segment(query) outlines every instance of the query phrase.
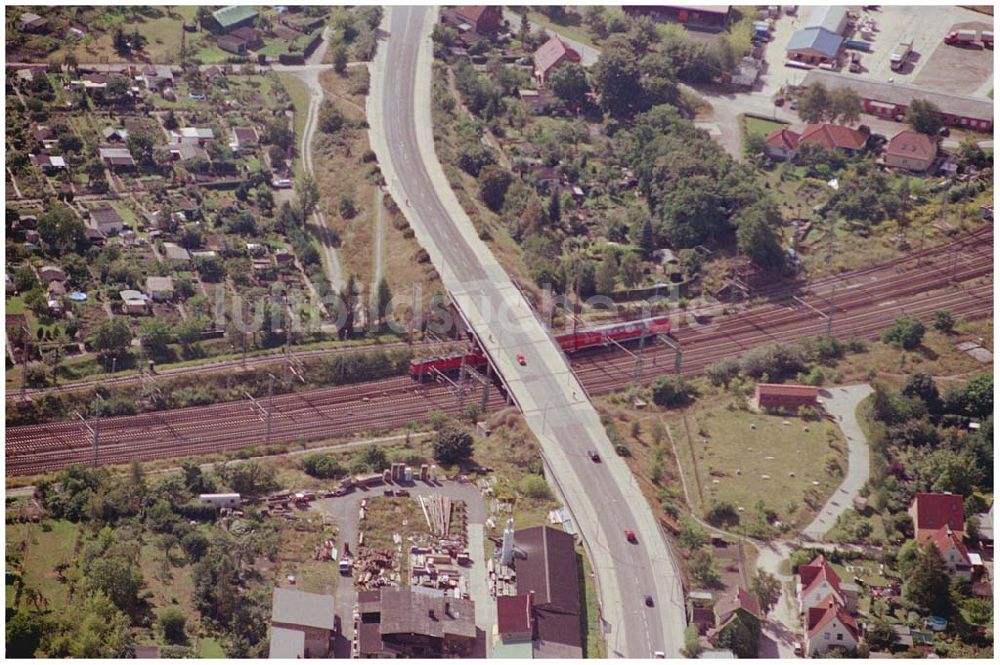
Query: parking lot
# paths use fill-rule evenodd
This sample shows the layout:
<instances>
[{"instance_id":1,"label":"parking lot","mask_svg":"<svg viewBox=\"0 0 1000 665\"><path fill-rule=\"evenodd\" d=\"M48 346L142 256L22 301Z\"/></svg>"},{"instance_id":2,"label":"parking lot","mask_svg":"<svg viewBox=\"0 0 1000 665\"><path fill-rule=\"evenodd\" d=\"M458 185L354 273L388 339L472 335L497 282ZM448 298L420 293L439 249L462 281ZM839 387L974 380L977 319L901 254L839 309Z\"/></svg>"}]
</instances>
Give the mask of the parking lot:
<instances>
[{"instance_id":1,"label":"parking lot","mask_svg":"<svg viewBox=\"0 0 1000 665\"><path fill-rule=\"evenodd\" d=\"M991 17L967 9L951 6L884 6L880 10L868 14L876 19L877 27L871 53L863 55L863 76L877 80L916 83L944 92L971 94L988 80L992 83L992 52L973 48L962 48L944 45L942 40L955 25L976 22L984 27L992 28ZM913 41L913 47L908 61L901 71L893 71L890 66L890 55L900 41ZM926 81L919 80L927 69Z\"/></svg>"},{"instance_id":2,"label":"parking lot","mask_svg":"<svg viewBox=\"0 0 1000 665\"><path fill-rule=\"evenodd\" d=\"M848 9L862 17L870 16L876 21L876 28L869 53L861 52L862 70L857 76L876 80L915 83L937 91L959 94L985 96L993 87L993 52L977 47L961 47L945 45L942 40L953 28L992 29L992 18L965 8L950 6L884 6L878 11L864 12L859 5ZM798 85L807 71L784 66L786 45L794 32L808 20L810 7L799 7L798 16L783 16L776 21L772 39L765 49L769 64L761 92L773 96L784 84ZM899 42L912 40L913 46L909 59L900 72L890 68L890 56ZM850 74L846 65L850 56L846 55L841 73ZM846 34L847 38L862 41L860 34Z\"/></svg>"}]
</instances>

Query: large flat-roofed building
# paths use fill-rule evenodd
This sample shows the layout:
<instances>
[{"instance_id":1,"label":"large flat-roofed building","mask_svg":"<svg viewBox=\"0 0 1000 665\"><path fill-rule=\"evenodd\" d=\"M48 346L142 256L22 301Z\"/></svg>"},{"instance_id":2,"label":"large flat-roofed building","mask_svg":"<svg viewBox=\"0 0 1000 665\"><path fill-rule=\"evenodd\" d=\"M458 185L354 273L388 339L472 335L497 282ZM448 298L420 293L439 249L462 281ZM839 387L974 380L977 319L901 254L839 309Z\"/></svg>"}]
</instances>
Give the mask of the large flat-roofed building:
<instances>
[{"instance_id":1,"label":"large flat-roofed building","mask_svg":"<svg viewBox=\"0 0 1000 665\"><path fill-rule=\"evenodd\" d=\"M574 536L546 525L514 531L515 562L518 595L530 597L533 626L533 657L538 658L582 658L582 638L580 626L579 573Z\"/></svg>"},{"instance_id":2,"label":"large flat-roofed building","mask_svg":"<svg viewBox=\"0 0 1000 665\"><path fill-rule=\"evenodd\" d=\"M289 658L293 657L316 658L329 657L335 625L335 609L333 596L305 592L291 589L275 588L272 597L272 609L270 651L270 658Z\"/></svg>"},{"instance_id":3,"label":"large flat-roofed building","mask_svg":"<svg viewBox=\"0 0 1000 665\"><path fill-rule=\"evenodd\" d=\"M358 597L358 616L356 630L355 656L361 658L400 658L469 657L476 641L475 608L472 600L444 596L440 591L416 588L386 588L359 592Z\"/></svg>"},{"instance_id":4,"label":"large flat-roofed building","mask_svg":"<svg viewBox=\"0 0 1000 665\"><path fill-rule=\"evenodd\" d=\"M914 100L921 99L932 103L938 107L946 125L963 127L991 133L993 126L993 102L989 99L934 91L908 84L869 80L828 71L812 70L803 79L802 86L807 87L819 82L829 89L844 87L852 89L861 97L865 113L899 122L904 121L907 110Z\"/></svg>"}]
</instances>

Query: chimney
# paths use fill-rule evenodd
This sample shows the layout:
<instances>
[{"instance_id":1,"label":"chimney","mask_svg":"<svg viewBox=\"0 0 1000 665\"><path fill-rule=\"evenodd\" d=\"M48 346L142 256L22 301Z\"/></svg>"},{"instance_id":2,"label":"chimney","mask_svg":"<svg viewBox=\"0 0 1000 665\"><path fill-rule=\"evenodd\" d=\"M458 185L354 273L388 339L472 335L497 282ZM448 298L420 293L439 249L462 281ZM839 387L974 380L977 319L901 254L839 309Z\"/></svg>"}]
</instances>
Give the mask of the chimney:
<instances>
[{"instance_id":1,"label":"chimney","mask_svg":"<svg viewBox=\"0 0 1000 665\"><path fill-rule=\"evenodd\" d=\"M833 608L835 604L833 599L831 599L828 603L828 607L831 608Z\"/></svg>"}]
</instances>

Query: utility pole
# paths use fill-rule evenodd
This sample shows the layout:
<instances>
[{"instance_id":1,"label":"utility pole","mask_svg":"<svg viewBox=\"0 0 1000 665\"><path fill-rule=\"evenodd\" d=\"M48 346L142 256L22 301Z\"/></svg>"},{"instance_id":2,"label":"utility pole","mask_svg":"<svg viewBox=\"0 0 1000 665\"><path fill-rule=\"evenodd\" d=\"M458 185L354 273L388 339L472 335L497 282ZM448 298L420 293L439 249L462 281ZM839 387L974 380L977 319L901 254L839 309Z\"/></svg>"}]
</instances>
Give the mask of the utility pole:
<instances>
[{"instance_id":1,"label":"utility pole","mask_svg":"<svg viewBox=\"0 0 1000 665\"><path fill-rule=\"evenodd\" d=\"M640 335L640 339L638 353L636 358L634 383L637 387L641 385L641 377L643 353L645 345L646 335L645 329Z\"/></svg>"},{"instance_id":2,"label":"utility pole","mask_svg":"<svg viewBox=\"0 0 1000 665\"><path fill-rule=\"evenodd\" d=\"M829 215L830 225L827 258L828 265L832 265L835 237L836 216L832 211ZM833 316L835 307L834 303L837 281L835 277L832 283L832 293L828 303L827 328L827 337L832 337L832 330Z\"/></svg>"}]
</instances>

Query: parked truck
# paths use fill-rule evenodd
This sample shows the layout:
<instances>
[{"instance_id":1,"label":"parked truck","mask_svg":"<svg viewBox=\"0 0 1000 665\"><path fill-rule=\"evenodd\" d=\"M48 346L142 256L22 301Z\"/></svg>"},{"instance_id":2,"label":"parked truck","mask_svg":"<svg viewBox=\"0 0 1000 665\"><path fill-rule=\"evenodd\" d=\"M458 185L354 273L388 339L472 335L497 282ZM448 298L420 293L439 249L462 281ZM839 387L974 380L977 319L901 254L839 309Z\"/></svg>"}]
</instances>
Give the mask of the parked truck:
<instances>
[{"instance_id":1,"label":"parked truck","mask_svg":"<svg viewBox=\"0 0 1000 665\"><path fill-rule=\"evenodd\" d=\"M912 49L912 41L901 41L898 44L890 55L890 65L892 70L899 71L907 60Z\"/></svg>"},{"instance_id":2,"label":"parked truck","mask_svg":"<svg viewBox=\"0 0 1000 665\"><path fill-rule=\"evenodd\" d=\"M976 41L977 34L976 30L966 29L961 29L950 32L944 37L944 43L950 45L956 45L961 46L974 44Z\"/></svg>"}]
</instances>

